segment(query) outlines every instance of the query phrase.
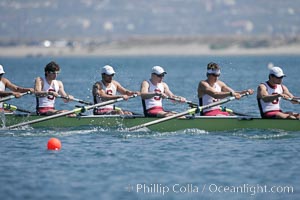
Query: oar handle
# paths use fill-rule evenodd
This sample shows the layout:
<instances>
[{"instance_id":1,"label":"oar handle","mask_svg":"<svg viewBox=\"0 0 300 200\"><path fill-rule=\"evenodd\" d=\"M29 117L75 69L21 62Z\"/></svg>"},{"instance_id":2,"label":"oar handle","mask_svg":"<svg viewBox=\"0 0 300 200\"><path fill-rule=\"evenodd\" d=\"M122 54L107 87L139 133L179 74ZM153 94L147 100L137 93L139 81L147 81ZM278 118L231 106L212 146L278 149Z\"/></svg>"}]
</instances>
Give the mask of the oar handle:
<instances>
[{"instance_id":1,"label":"oar handle","mask_svg":"<svg viewBox=\"0 0 300 200\"><path fill-rule=\"evenodd\" d=\"M198 104L191 101L186 101L184 102L188 104L192 107L198 107ZM180 98L176 98L168 97L166 98L174 101L176 101L181 102ZM249 92L245 92L247 93L241 94L241 97L248 96L249 94ZM225 101L225 102L229 101L227 99L229 99L230 102L231 100L235 99L235 97L231 97L227 98Z\"/></svg>"},{"instance_id":2,"label":"oar handle","mask_svg":"<svg viewBox=\"0 0 300 200\"><path fill-rule=\"evenodd\" d=\"M16 95L11 95L0 99L0 102L2 102L10 100L17 97L14 96ZM20 96L23 96L28 94L32 94L31 93L29 90L28 92L22 93L21 92Z\"/></svg>"},{"instance_id":3,"label":"oar handle","mask_svg":"<svg viewBox=\"0 0 300 200\"><path fill-rule=\"evenodd\" d=\"M191 101L186 101L188 100L184 101L184 103L186 103L192 107L198 107L198 104L195 103ZM168 97L166 98L173 101L182 102L180 98L176 98Z\"/></svg>"},{"instance_id":4,"label":"oar handle","mask_svg":"<svg viewBox=\"0 0 300 200\"><path fill-rule=\"evenodd\" d=\"M290 98L283 98L286 100L294 102L300 103L300 99Z\"/></svg>"},{"instance_id":5,"label":"oar handle","mask_svg":"<svg viewBox=\"0 0 300 200\"><path fill-rule=\"evenodd\" d=\"M93 105L93 103L82 100L80 99L74 98L71 100L87 105ZM63 96L59 95L56 97L65 99L67 100L70 100L69 96Z\"/></svg>"},{"instance_id":6,"label":"oar handle","mask_svg":"<svg viewBox=\"0 0 300 200\"><path fill-rule=\"evenodd\" d=\"M249 92L245 92L247 93L241 94L241 97L248 96L251 94Z\"/></svg>"}]
</instances>

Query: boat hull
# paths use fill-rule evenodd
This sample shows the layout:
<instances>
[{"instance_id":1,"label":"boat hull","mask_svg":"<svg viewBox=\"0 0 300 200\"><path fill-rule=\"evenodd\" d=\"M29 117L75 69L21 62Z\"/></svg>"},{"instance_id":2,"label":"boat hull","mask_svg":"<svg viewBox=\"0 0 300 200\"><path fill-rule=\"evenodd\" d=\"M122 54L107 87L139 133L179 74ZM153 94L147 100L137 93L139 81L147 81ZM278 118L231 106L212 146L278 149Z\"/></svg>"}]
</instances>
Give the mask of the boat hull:
<instances>
[{"instance_id":1,"label":"boat hull","mask_svg":"<svg viewBox=\"0 0 300 200\"><path fill-rule=\"evenodd\" d=\"M204 117L199 116L195 117L191 117L184 119L174 119L157 124L148 127L150 130L162 132L169 132L187 129L197 129L209 131L222 131L240 129L275 129L291 131L300 131L300 121L298 120L266 119L241 117ZM35 128L59 128L92 126L108 128L127 128L131 127L155 120L158 118L147 118L140 116L118 116L107 115L103 116L90 116L68 117L61 117L29 125ZM5 121L2 121L2 127L9 126L43 117L44 116L12 115L5 115Z\"/></svg>"}]
</instances>

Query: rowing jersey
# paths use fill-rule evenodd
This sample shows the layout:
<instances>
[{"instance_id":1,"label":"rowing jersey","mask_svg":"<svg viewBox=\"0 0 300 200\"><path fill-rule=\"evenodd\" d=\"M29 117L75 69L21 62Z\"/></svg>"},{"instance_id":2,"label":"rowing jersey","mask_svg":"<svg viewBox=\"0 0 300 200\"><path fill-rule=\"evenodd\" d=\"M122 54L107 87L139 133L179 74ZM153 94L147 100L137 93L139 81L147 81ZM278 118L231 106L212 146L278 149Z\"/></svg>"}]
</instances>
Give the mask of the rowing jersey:
<instances>
[{"instance_id":1,"label":"rowing jersey","mask_svg":"<svg viewBox=\"0 0 300 200\"><path fill-rule=\"evenodd\" d=\"M162 108L162 98L158 96L154 96L154 97L147 99L143 99L143 105L144 111L147 110L152 109L150 108L158 107ZM152 93L150 92L164 93L164 87L163 83L158 83L157 85L153 85L151 81L149 80L147 81L149 85L148 92Z\"/></svg>"},{"instance_id":2,"label":"rowing jersey","mask_svg":"<svg viewBox=\"0 0 300 200\"><path fill-rule=\"evenodd\" d=\"M55 100L56 98L52 95L48 95L48 96L36 98L37 102L37 109L40 108L46 108L46 107L50 108L54 108L55 106ZM42 91L46 91L48 92L52 91L53 92L57 92L58 94L59 89L59 85L57 81L58 80L52 80L51 84L49 84L45 78L42 78L43 86Z\"/></svg>"},{"instance_id":3,"label":"rowing jersey","mask_svg":"<svg viewBox=\"0 0 300 200\"><path fill-rule=\"evenodd\" d=\"M200 106L204 106L215 102L219 101L219 99L216 99L212 97L207 94L205 94L201 97L203 98L199 98ZM216 110L220 110L221 107L217 105L218 106L214 106L210 108L206 109L203 110L204 113L209 111ZM219 84L215 83L213 86L214 90L218 92L221 92L221 86L220 88Z\"/></svg>"},{"instance_id":4,"label":"rowing jersey","mask_svg":"<svg viewBox=\"0 0 300 200\"><path fill-rule=\"evenodd\" d=\"M265 102L261 99L258 100L259 108L261 112L261 113L265 113L271 111L277 111L281 110L280 107L281 96L275 100L271 102ZM272 86L267 82L261 84L264 84L266 86L268 94L270 95L275 94L281 94L283 93L283 89L282 85L278 84L274 85L276 86Z\"/></svg>"},{"instance_id":5,"label":"rowing jersey","mask_svg":"<svg viewBox=\"0 0 300 200\"><path fill-rule=\"evenodd\" d=\"M116 95L117 91L117 88L113 82L110 83L108 87L105 86L102 81L98 81L100 82L96 82L101 85L102 89L104 90L107 95ZM96 104L104 102L104 100L100 98L97 94L97 96L94 96L94 103ZM111 105L101 106L101 109L114 109L114 105L113 104L109 104Z\"/></svg>"},{"instance_id":6,"label":"rowing jersey","mask_svg":"<svg viewBox=\"0 0 300 200\"><path fill-rule=\"evenodd\" d=\"M5 91L5 86L3 82L1 80L0 82L0 91ZM3 102L0 103L0 108L3 108Z\"/></svg>"}]
</instances>

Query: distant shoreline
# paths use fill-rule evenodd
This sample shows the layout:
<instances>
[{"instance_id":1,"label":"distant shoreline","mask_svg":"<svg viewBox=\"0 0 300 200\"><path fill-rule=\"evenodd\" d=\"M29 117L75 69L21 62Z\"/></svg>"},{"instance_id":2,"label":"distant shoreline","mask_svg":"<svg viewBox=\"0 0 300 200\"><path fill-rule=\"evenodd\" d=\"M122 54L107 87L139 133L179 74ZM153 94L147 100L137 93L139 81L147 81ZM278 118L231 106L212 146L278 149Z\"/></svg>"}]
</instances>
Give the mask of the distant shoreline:
<instances>
[{"instance_id":1,"label":"distant shoreline","mask_svg":"<svg viewBox=\"0 0 300 200\"><path fill-rule=\"evenodd\" d=\"M87 57L104 56L173 56L188 56L207 55L212 56L247 55L300 55L300 44L285 46L272 47L254 48L242 48L235 46L231 46L227 48L217 49L211 49L207 44L172 44L157 44L129 45L123 45L115 44L104 45L94 48L88 48L76 47L72 48L68 47L54 47L24 46L0 47L0 57L46 57L50 56L59 57L76 57L83 56Z\"/></svg>"}]
</instances>

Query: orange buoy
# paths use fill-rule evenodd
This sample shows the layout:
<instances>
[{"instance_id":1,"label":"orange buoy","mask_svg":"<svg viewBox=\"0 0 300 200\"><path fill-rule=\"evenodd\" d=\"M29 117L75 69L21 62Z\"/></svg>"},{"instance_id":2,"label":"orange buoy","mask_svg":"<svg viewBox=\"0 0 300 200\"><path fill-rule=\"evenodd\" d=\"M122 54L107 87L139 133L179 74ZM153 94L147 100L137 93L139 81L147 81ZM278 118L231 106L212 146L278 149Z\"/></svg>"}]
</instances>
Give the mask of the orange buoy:
<instances>
[{"instance_id":1,"label":"orange buoy","mask_svg":"<svg viewBox=\"0 0 300 200\"><path fill-rule=\"evenodd\" d=\"M61 143L59 139L55 138L50 138L48 141L48 142L47 146L48 150L60 150L61 148Z\"/></svg>"}]
</instances>

